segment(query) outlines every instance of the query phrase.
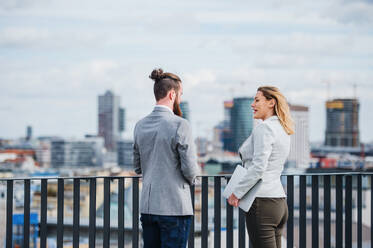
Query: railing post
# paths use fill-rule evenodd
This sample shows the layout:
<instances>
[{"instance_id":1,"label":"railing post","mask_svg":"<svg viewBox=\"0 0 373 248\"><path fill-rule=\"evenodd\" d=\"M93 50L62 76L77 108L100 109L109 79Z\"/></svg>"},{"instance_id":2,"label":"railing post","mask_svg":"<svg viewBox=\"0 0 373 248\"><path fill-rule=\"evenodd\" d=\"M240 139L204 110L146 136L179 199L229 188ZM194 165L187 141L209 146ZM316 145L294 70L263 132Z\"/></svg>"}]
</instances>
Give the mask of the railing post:
<instances>
[{"instance_id":1,"label":"railing post","mask_svg":"<svg viewBox=\"0 0 373 248\"><path fill-rule=\"evenodd\" d=\"M319 246L319 184L318 175L313 175L312 178L312 247L314 248L318 248Z\"/></svg>"},{"instance_id":2,"label":"railing post","mask_svg":"<svg viewBox=\"0 0 373 248\"><path fill-rule=\"evenodd\" d=\"M238 241L238 247L241 248L245 248L245 213L242 209L238 208L239 215L238 216L239 220L238 236L239 234Z\"/></svg>"},{"instance_id":3,"label":"railing post","mask_svg":"<svg viewBox=\"0 0 373 248\"><path fill-rule=\"evenodd\" d=\"M294 246L294 176L287 176L287 198L288 212L289 214L287 224L287 247L289 248L293 248Z\"/></svg>"},{"instance_id":4,"label":"railing post","mask_svg":"<svg viewBox=\"0 0 373 248\"><path fill-rule=\"evenodd\" d=\"M226 247L229 248L233 248L233 206L230 205L226 199ZM228 180L227 183L228 183L230 178L226 179Z\"/></svg>"},{"instance_id":5,"label":"railing post","mask_svg":"<svg viewBox=\"0 0 373 248\"><path fill-rule=\"evenodd\" d=\"M357 220L357 247L360 248L362 247L362 175L360 174L356 177L358 177L357 184L357 209L358 213ZM372 223L371 225L371 230L372 228Z\"/></svg>"},{"instance_id":6,"label":"railing post","mask_svg":"<svg viewBox=\"0 0 373 248\"><path fill-rule=\"evenodd\" d=\"M57 248L63 248L64 225L64 179L58 179L58 197L57 202L58 200L57 209Z\"/></svg>"},{"instance_id":7,"label":"railing post","mask_svg":"<svg viewBox=\"0 0 373 248\"><path fill-rule=\"evenodd\" d=\"M202 218L201 225L202 235L201 242L202 240L201 247L203 248L207 248L208 246L208 177L203 177L202 180Z\"/></svg>"},{"instance_id":8,"label":"railing post","mask_svg":"<svg viewBox=\"0 0 373 248\"><path fill-rule=\"evenodd\" d=\"M103 247L105 248L109 248L110 246L110 197L110 178L104 178L104 228L103 233L104 231Z\"/></svg>"},{"instance_id":9,"label":"railing post","mask_svg":"<svg viewBox=\"0 0 373 248\"><path fill-rule=\"evenodd\" d=\"M28 180L24 180L24 222L23 241L23 247L29 247L30 233L30 179L26 179Z\"/></svg>"},{"instance_id":10,"label":"railing post","mask_svg":"<svg viewBox=\"0 0 373 248\"><path fill-rule=\"evenodd\" d=\"M7 211L6 215L7 215L6 234L6 248L11 248L13 247L12 242L13 244L13 180L8 180L7 183Z\"/></svg>"},{"instance_id":11,"label":"railing post","mask_svg":"<svg viewBox=\"0 0 373 248\"><path fill-rule=\"evenodd\" d=\"M370 182L371 193L370 197L371 201L370 203L371 209L370 217L371 215L371 222L372 224L373 222L373 175L370 176L371 181ZM373 226L371 223L371 228L370 230L371 236L370 234L371 240L371 248L373 248L373 230L372 226Z\"/></svg>"},{"instance_id":12,"label":"railing post","mask_svg":"<svg viewBox=\"0 0 373 248\"><path fill-rule=\"evenodd\" d=\"M342 247L343 245L343 176L337 174L336 179L336 243L335 247Z\"/></svg>"},{"instance_id":13,"label":"railing post","mask_svg":"<svg viewBox=\"0 0 373 248\"><path fill-rule=\"evenodd\" d=\"M301 175L300 178L300 205L299 210L300 208L299 221L299 246L302 247L306 247L307 242L306 231L307 224L306 221L306 177L305 175Z\"/></svg>"},{"instance_id":14,"label":"railing post","mask_svg":"<svg viewBox=\"0 0 373 248\"><path fill-rule=\"evenodd\" d=\"M90 189L89 209L89 247L91 248L95 248L96 230L96 178L92 178L88 180L90 181L90 182L89 191Z\"/></svg>"},{"instance_id":15,"label":"railing post","mask_svg":"<svg viewBox=\"0 0 373 248\"><path fill-rule=\"evenodd\" d=\"M346 177L345 202L345 248L352 248L352 176L348 175Z\"/></svg>"},{"instance_id":16,"label":"railing post","mask_svg":"<svg viewBox=\"0 0 373 248\"><path fill-rule=\"evenodd\" d=\"M118 248L124 248L124 234L125 230L124 223L124 200L124 178L119 178L118 183Z\"/></svg>"},{"instance_id":17,"label":"railing post","mask_svg":"<svg viewBox=\"0 0 373 248\"><path fill-rule=\"evenodd\" d=\"M79 248L80 228L80 179L78 178L74 178L73 181L73 248Z\"/></svg>"},{"instance_id":18,"label":"railing post","mask_svg":"<svg viewBox=\"0 0 373 248\"><path fill-rule=\"evenodd\" d=\"M135 177L134 179L133 177L133 208L132 227L132 247L134 248L138 248L139 246L139 178Z\"/></svg>"},{"instance_id":19,"label":"railing post","mask_svg":"<svg viewBox=\"0 0 373 248\"><path fill-rule=\"evenodd\" d=\"M195 235L194 230L195 232L195 218L193 214L191 221L191 224L190 229L188 241L188 248L194 248L194 243ZM195 206L195 187L193 184L190 188L191 193L191 197L193 210L194 212Z\"/></svg>"},{"instance_id":20,"label":"railing post","mask_svg":"<svg viewBox=\"0 0 373 248\"><path fill-rule=\"evenodd\" d=\"M214 178L214 248L220 248L221 246L221 177L218 176Z\"/></svg>"},{"instance_id":21,"label":"railing post","mask_svg":"<svg viewBox=\"0 0 373 248\"><path fill-rule=\"evenodd\" d=\"M324 248L330 248L331 246L331 192L330 177L331 176L328 175L324 176L324 203Z\"/></svg>"},{"instance_id":22,"label":"railing post","mask_svg":"<svg viewBox=\"0 0 373 248\"><path fill-rule=\"evenodd\" d=\"M40 248L46 248L47 246L47 193L48 195L47 188L47 179L42 179L41 182L41 207L40 212L41 210L40 225Z\"/></svg>"}]
</instances>

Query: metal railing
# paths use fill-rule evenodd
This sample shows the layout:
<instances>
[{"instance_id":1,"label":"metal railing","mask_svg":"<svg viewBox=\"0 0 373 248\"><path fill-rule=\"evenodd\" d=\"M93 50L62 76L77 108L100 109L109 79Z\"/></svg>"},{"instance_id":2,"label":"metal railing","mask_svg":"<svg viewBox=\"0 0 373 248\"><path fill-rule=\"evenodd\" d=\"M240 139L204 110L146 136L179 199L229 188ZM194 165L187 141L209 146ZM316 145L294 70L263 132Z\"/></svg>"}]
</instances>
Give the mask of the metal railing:
<instances>
[{"instance_id":1,"label":"metal railing","mask_svg":"<svg viewBox=\"0 0 373 248\"><path fill-rule=\"evenodd\" d=\"M370 211L370 223L373 223L373 190L371 186L373 181L373 173L321 173L317 174L286 174L282 176L286 191L289 216L285 232L287 247L305 247L309 246L316 247L353 247L353 195L356 196L356 209L357 215L356 222L355 239L357 247L363 247L362 231L363 205L363 179L368 183L364 190L370 196ZM64 244L64 232L66 223L64 223L64 192L66 182L71 182L73 186L72 193L73 203L72 232L72 247L79 247L82 226L80 222L81 181L85 181L89 188L89 207L88 240L89 247L96 247L97 232L96 213L97 180L103 180L103 228L102 247L111 247L110 242L113 229L117 230L117 247L125 248L125 182L132 181L132 220L131 233L132 247L139 247L140 243L139 210L139 194L141 177L137 176L127 177L90 177L20 178L0 179L0 184L6 185L6 214L1 216L6 216L6 248L13 248L13 210L14 186L16 182L23 184L24 198L23 247L30 247L30 185L34 182L40 182L40 220L39 227L41 248L47 248L48 222L47 210L48 196L48 182L57 181L57 196L56 244L58 248L62 248ZM215 175L213 176L200 176L201 185L191 186L192 203L195 208L196 188L200 194L200 229L196 227L197 222L193 219L187 247L194 248L195 244L197 229L201 232L199 236L202 248L212 247L233 247L235 231L238 229L238 248L250 247L246 234L245 213L232 207L221 198L221 193L231 175ZM110 212L111 184L114 180L117 184L118 200L118 215L115 227L111 223ZM213 219L209 222L209 196L213 191ZM236 229L234 223L234 211L238 211L238 224ZM222 244L222 231L225 231L225 244ZM307 223L307 211L311 218L311 223ZM226 215L226 221L222 224L222 213ZM373 237L373 228L370 227L370 237ZM320 193L324 195L320 203ZM310 196L307 201L307 189ZM295 227L299 227L295 236ZM373 243L370 239L370 247L373 247ZM213 231L213 239L209 236ZM311 230L311 236L306 234ZM319 229L321 224L323 231Z\"/></svg>"}]
</instances>

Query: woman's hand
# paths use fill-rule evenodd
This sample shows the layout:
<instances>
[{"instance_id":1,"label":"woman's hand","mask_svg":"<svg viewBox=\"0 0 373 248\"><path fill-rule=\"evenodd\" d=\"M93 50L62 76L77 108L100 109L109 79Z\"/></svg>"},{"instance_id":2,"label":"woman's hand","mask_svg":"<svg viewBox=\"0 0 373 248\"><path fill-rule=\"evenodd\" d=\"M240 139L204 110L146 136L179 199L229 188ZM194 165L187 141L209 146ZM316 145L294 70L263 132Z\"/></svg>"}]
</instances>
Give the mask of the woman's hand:
<instances>
[{"instance_id":1,"label":"woman's hand","mask_svg":"<svg viewBox=\"0 0 373 248\"><path fill-rule=\"evenodd\" d=\"M228 199L228 203L233 206L236 207L238 207L239 203L240 200L232 193L230 197Z\"/></svg>"}]
</instances>

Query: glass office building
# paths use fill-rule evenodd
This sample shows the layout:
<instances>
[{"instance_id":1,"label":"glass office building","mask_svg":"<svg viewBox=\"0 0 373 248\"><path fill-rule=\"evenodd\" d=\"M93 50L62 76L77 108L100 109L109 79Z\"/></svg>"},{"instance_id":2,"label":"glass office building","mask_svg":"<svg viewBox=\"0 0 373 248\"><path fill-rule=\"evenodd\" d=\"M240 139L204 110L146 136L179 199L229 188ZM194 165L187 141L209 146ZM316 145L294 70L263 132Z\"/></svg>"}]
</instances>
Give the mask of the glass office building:
<instances>
[{"instance_id":1,"label":"glass office building","mask_svg":"<svg viewBox=\"0 0 373 248\"><path fill-rule=\"evenodd\" d=\"M255 98L247 97L241 97L239 98L234 98L233 102L233 106L231 110L231 115L230 122L232 134L234 151L237 152L239 148L242 144L250 135L252 131L254 122L253 121L253 112L251 108L251 105Z\"/></svg>"}]
</instances>

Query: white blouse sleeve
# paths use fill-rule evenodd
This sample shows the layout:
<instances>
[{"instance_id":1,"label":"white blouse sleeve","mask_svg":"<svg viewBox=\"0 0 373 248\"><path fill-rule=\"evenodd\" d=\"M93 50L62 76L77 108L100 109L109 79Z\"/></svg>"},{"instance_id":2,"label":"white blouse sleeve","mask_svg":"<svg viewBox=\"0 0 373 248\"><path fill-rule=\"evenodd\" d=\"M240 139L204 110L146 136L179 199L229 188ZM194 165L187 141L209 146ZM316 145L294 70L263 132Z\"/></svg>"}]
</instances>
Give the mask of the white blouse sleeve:
<instances>
[{"instance_id":1,"label":"white blouse sleeve","mask_svg":"<svg viewBox=\"0 0 373 248\"><path fill-rule=\"evenodd\" d=\"M246 175L244 176L234 189L233 192L236 197L240 199L255 185L258 180L262 178L263 174L266 169L268 164L268 160L270 156L272 151L272 147L275 139L275 135L272 129L265 123L262 123L256 127L253 132L253 142L254 148L253 159L250 166L247 169Z\"/></svg>"}]
</instances>

